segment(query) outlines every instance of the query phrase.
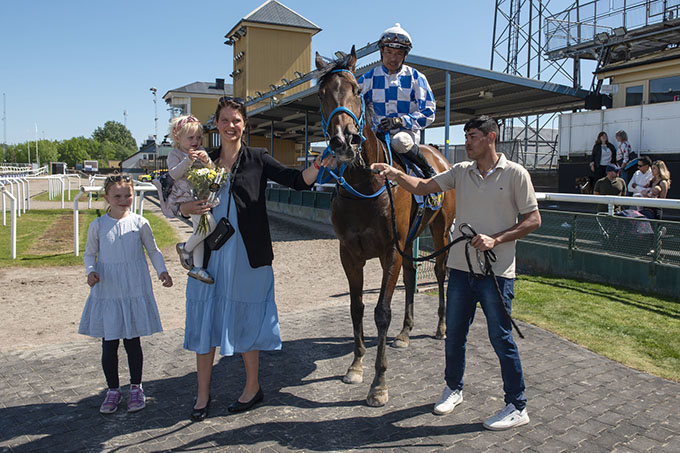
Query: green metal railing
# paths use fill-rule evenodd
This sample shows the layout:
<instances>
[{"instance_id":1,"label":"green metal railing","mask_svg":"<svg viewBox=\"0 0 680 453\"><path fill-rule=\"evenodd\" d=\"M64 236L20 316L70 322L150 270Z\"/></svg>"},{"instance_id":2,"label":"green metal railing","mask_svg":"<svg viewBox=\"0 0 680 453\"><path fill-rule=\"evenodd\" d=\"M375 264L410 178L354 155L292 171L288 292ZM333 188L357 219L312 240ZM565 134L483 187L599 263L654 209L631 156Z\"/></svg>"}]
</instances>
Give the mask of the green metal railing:
<instances>
[{"instance_id":1,"label":"green metal railing","mask_svg":"<svg viewBox=\"0 0 680 453\"><path fill-rule=\"evenodd\" d=\"M287 188L268 188L266 192L266 197L267 201L271 201L320 209L330 210L332 192L310 191L294 191Z\"/></svg>"}]
</instances>

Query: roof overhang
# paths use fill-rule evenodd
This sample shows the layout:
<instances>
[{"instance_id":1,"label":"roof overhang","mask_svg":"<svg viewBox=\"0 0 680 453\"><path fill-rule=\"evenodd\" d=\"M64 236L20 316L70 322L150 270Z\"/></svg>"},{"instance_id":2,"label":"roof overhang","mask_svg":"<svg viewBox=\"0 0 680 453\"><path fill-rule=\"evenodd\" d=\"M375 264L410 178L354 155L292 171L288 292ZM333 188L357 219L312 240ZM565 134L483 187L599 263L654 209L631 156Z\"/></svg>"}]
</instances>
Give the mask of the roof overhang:
<instances>
[{"instance_id":1,"label":"roof overhang","mask_svg":"<svg viewBox=\"0 0 680 453\"><path fill-rule=\"evenodd\" d=\"M430 127L445 126L446 86L447 72L450 76L450 125L463 124L472 118L484 114L499 119L528 116L583 108L587 91L556 84L414 55L408 55L406 63L426 75L432 89L437 103L436 119ZM275 137L305 143L305 115L308 122L308 142L323 141L317 87L313 86L304 91L287 96L281 96L281 91L266 93L255 102L250 102L249 121L252 135L269 135L273 126ZM357 77L381 63L376 62L356 70ZM262 105L263 100L268 104Z\"/></svg>"}]
</instances>

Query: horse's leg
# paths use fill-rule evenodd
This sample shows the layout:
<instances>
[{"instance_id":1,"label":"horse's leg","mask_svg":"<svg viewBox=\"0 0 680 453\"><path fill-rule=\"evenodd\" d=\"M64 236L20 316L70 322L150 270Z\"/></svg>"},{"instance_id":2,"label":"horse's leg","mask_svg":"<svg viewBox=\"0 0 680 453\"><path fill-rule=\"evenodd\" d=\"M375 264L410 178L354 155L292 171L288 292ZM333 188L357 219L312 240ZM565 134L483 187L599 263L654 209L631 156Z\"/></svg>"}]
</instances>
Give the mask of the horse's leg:
<instances>
[{"instance_id":1,"label":"horse's leg","mask_svg":"<svg viewBox=\"0 0 680 453\"><path fill-rule=\"evenodd\" d=\"M351 384L355 384L363 382L363 370L362 361L366 351L364 340L363 323L364 305L362 300L363 286L363 269L366 261L357 260L341 246L340 251L341 261L349 284L351 307L351 315L353 327L354 345L354 359L343 378L343 382Z\"/></svg>"},{"instance_id":2,"label":"horse's leg","mask_svg":"<svg viewBox=\"0 0 680 453\"><path fill-rule=\"evenodd\" d=\"M405 310L402 330L400 332L391 344L392 347L399 348L404 348L408 347L410 340L410 333L414 325L414 297L416 281L416 267L414 262L404 258L402 267L403 269L403 279L405 287ZM409 246L405 253L409 256L413 257L413 248Z\"/></svg>"},{"instance_id":3,"label":"horse's leg","mask_svg":"<svg viewBox=\"0 0 680 453\"><path fill-rule=\"evenodd\" d=\"M446 260L449 253L445 253L436 257L435 262L434 270L438 285L439 306L438 309L438 322L435 337L438 339L446 339L446 306L445 293L446 265ZM444 247L449 243L449 232L443 215L439 215L430 226L430 230L433 238L433 242L435 250L439 250Z\"/></svg>"},{"instance_id":4,"label":"horse's leg","mask_svg":"<svg viewBox=\"0 0 680 453\"><path fill-rule=\"evenodd\" d=\"M385 374L387 368L386 353L386 346L387 334L391 319L391 301L398 278L401 264L401 257L393 248L387 255L380 257L381 264L383 269L383 276L380 294L374 313L375 321L378 333L378 347L375 365L375 376L368 395L367 400L368 405L376 407L385 405L388 400L388 388L386 383Z\"/></svg>"}]
</instances>

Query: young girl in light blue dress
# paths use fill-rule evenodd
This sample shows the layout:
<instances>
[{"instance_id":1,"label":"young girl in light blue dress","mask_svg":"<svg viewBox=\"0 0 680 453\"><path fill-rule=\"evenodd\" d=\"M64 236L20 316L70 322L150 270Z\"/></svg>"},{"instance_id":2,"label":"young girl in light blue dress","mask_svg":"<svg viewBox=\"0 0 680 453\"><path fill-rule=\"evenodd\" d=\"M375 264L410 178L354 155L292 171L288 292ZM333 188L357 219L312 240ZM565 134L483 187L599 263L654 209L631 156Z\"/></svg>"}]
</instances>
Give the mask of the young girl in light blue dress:
<instances>
[{"instance_id":1,"label":"young girl in light blue dress","mask_svg":"<svg viewBox=\"0 0 680 453\"><path fill-rule=\"evenodd\" d=\"M160 319L153 292L144 250L145 249L164 287L171 287L173 282L166 269L162 255L157 246L147 219L130 212L133 190L133 185L128 176L115 175L107 178L104 186L105 198L110 207L107 214L96 219L89 226L84 260L90 292L81 317L78 333L102 339L102 364L108 387L106 398L99 408L102 414L114 413L122 399L118 373L118 342L122 338L128 358L131 381L127 412L135 412L145 408L145 398L141 383L143 356L139 337L162 331Z\"/></svg>"}]
</instances>

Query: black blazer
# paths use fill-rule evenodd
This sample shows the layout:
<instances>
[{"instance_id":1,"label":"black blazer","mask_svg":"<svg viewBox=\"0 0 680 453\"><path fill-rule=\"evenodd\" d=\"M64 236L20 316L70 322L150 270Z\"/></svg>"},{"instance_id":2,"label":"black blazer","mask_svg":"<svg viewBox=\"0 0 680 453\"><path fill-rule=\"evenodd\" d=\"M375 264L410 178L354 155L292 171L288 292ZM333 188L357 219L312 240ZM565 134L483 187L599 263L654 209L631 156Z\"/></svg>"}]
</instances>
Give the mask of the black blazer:
<instances>
[{"instance_id":1,"label":"black blazer","mask_svg":"<svg viewBox=\"0 0 680 453\"><path fill-rule=\"evenodd\" d=\"M600 165L601 156L602 152L600 143L597 143L593 146L591 160L595 164L595 168L599 167ZM613 144L607 141L607 146L611 152L611 162L612 164L616 163L616 149Z\"/></svg>"},{"instance_id":2,"label":"black blazer","mask_svg":"<svg viewBox=\"0 0 680 453\"><path fill-rule=\"evenodd\" d=\"M265 192L268 179L296 190L309 190L314 186L305 183L300 170L287 167L272 157L265 148L254 148L243 145L241 149L240 161L236 172L232 191L237 211L239 229L243 238L251 267L255 268L271 264L273 260L273 251L266 207L266 199ZM209 156L214 160L219 157L220 148Z\"/></svg>"}]
</instances>

